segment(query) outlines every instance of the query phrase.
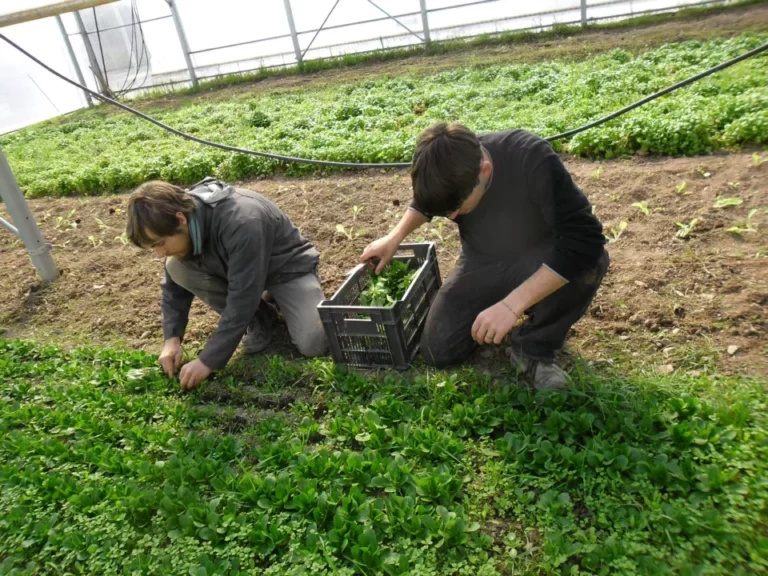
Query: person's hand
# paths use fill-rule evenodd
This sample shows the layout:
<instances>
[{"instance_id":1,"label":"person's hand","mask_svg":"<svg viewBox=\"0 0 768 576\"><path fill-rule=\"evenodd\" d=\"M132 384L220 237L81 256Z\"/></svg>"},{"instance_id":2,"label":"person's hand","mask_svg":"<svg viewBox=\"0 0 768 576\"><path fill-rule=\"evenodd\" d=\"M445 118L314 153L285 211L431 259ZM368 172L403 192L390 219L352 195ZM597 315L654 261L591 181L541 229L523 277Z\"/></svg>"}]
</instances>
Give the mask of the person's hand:
<instances>
[{"instance_id":1,"label":"person's hand","mask_svg":"<svg viewBox=\"0 0 768 576\"><path fill-rule=\"evenodd\" d=\"M360 262L363 263L373 259L380 259L375 272L379 275L392 260L399 247L400 243L399 238L388 235L374 241L367 246L361 257Z\"/></svg>"},{"instance_id":2,"label":"person's hand","mask_svg":"<svg viewBox=\"0 0 768 576\"><path fill-rule=\"evenodd\" d=\"M166 340L162 351L159 357L158 361L165 373L172 378L178 370L182 363L183 353L180 338L171 338Z\"/></svg>"},{"instance_id":3,"label":"person's hand","mask_svg":"<svg viewBox=\"0 0 768 576\"><path fill-rule=\"evenodd\" d=\"M504 338L520 320L520 316L504 303L500 302L479 313L473 325L471 333L474 340L480 345L489 344L500 344Z\"/></svg>"},{"instance_id":4,"label":"person's hand","mask_svg":"<svg viewBox=\"0 0 768 576\"><path fill-rule=\"evenodd\" d=\"M212 370L205 365L200 359L195 359L195 360L183 366L180 373L180 381L182 390L192 390L196 387L211 374Z\"/></svg>"}]
</instances>

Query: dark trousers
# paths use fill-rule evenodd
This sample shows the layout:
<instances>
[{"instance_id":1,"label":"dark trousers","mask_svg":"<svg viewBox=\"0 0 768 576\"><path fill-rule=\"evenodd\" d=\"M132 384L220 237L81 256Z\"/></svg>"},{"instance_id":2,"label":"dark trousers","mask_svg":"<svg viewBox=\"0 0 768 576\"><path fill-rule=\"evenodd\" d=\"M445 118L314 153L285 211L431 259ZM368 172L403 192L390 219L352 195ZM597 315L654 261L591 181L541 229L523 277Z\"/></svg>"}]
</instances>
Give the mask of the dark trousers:
<instances>
[{"instance_id":1,"label":"dark trousers","mask_svg":"<svg viewBox=\"0 0 768 576\"><path fill-rule=\"evenodd\" d=\"M421 351L427 363L438 368L461 362L468 357L476 345L471 336L471 328L480 313L501 300L538 270L542 266L544 251L527 254L514 263L502 262L486 263L474 262L462 256L456 267L441 287L429 312L421 341ZM608 268L609 258L606 250L593 267L526 311L528 317L523 324L510 333L510 342L515 349L530 358L551 362L555 352L563 346L569 330L586 312L597 291Z\"/></svg>"}]
</instances>

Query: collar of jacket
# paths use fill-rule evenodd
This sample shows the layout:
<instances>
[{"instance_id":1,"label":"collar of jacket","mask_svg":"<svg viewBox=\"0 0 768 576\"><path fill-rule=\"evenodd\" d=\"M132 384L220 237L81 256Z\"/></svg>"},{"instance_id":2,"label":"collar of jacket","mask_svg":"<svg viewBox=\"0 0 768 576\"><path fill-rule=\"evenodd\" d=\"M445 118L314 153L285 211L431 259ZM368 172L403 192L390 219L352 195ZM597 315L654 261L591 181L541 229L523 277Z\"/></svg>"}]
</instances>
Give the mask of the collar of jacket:
<instances>
[{"instance_id":1,"label":"collar of jacket","mask_svg":"<svg viewBox=\"0 0 768 576\"><path fill-rule=\"evenodd\" d=\"M192 253L193 257L198 257L202 254L203 246L202 225L199 217L200 213L203 208L201 205L202 203L199 199L195 198L196 210L190 214L189 221L189 230L192 247Z\"/></svg>"},{"instance_id":2,"label":"collar of jacket","mask_svg":"<svg viewBox=\"0 0 768 576\"><path fill-rule=\"evenodd\" d=\"M192 258L199 258L203 253L210 214L209 208L216 206L220 201L231 196L233 189L225 183L210 177L192 186L188 191L196 203L196 209L189 219L189 229L192 246Z\"/></svg>"}]
</instances>

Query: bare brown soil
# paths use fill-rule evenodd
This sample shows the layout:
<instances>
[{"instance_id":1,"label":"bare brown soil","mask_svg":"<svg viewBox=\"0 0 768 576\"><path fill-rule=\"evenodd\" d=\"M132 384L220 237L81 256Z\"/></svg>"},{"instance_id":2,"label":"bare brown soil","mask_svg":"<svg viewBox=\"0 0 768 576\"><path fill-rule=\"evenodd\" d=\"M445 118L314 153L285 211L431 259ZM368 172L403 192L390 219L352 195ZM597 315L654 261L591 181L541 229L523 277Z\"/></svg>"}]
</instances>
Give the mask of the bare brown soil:
<instances>
[{"instance_id":1,"label":"bare brown soil","mask_svg":"<svg viewBox=\"0 0 768 576\"><path fill-rule=\"evenodd\" d=\"M692 158L664 159L635 158L602 163L567 158L567 166L595 206L597 215L611 232L627 221L626 231L609 245L612 262L607 278L587 316L573 328L571 348L596 364L625 362L663 371L721 370L768 376L768 212L768 161L756 166L749 152ZM33 338L71 346L83 344L122 345L158 352L162 342L159 299L162 261L121 241L126 195L97 198L40 199L29 202L62 272L61 280L42 288L21 244L4 231L0 236L0 324L9 336ZM408 174L402 171L372 171L310 179L279 178L240 183L269 197L281 207L322 252L320 275L328 297L338 288L367 243L390 230L410 199ZM454 224L437 220L413 236L437 242L443 278L451 271L460 249ZM203 344L218 320L197 301L193 306L188 339L193 348ZM744 223L751 209L757 210L751 221L756 231L736 235L725 230ZM677 238L677 222L687 223L699 218L688 239ZM726 208L713 207L718 196L741 198L742 205ZM478 352L480 360L502 359L503 348ZM291 352L284 334L277 339L280 352ZM631 204L646 201L649 216ZM351 239L337 231L337 224L343 224ZM681 195L675 189L685 181L686 187ZM354 218L353 205L363 208Z\"/></svg>"}]
</instances>

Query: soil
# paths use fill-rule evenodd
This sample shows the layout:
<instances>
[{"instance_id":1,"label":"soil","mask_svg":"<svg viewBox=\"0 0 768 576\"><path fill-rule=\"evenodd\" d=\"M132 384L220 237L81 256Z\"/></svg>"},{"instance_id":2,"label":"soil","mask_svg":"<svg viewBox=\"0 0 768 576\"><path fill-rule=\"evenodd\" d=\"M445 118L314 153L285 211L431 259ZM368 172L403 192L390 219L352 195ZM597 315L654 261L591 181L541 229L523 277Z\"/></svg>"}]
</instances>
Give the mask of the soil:
<instances>
[{"instance_id":1,"label":"soil","mask_svg":"<svg viewBox=\"0 0 768 576\"><path fill-rule=\"evenodd\" d=\"M661 372L721 370L766 376L768 372L766 310L768 306L767 183L768 161L756 167L749 152L693 158L663 159L636 158L600 163L571 158L565 160L577 183L585 190L609 233L627 221L627 229L610 246L611 268L588 314L573 328L569 346L596 365L629 363ZM159 297L162 260L122 243L127 195L96 198L33 199L30 204L63 276L53 285L42 287L21 243L6 232L0 231L0 329L6 336L30 338L70 346L93 344L124 346L158 352L162 342ZM580 57L608 49L640 50L667 42L729 36L750 30L768 30L768 4L763 3L708 15L682 18L635 28L593 31L562 39L484 46L430 56L421 56L246 83L192 95L172 95L141 103L141 108L178 106L181 101L228 99L237 94L306 89L388 75L427 74L450 68ZM327 297L338 288L368 242L391 229L411 196L406 171L373 171L304 179L275 178L242 183L275 201L322 251L321 277ZM460 250L454 224L439 219L417 234L437 243L443 278L451 271ZM186 348L193 354L216 327L217 317L196 300L191 313ZM471 361L480 368L504 363L504 347L480 349ZM269 352L292 356L295 352L285 329L277 330ZM751 208L758 210L752 221L757 231L734 235L725 230L745 220ZM719 209L712 206L718 195L742 198L741 206ZM699 219L688 239L677 238L678 222L687 223ZM631 204L647 201L648 216ZM351 237L338 233L336 224L342 224ZM674 190L685 180L683 195ZM352 206L363 207L355 219ZM1 204L0 215L8 218Z\"/></svg>"},{"instance_id":2,"label":"soil","mask_svg":"<svg viewBox=\"0 0 768 576\"><path fill-rule=\"evenodd\" d=\"M619 238L610 243L611 268L588 314L573 328L569 347L595 364L627 361L664 373L674 370L691 372L713 370L768 376L768 212L768 160L756 166L751 151L694 158L655 159L638 157L604 163L566 157L566 165L592 202L609 235L623 220L628 225ZM85 344L126 346L157 352L162 346L159 287L164 265L158 257L122 243L127 195L109 197L40 199L29 202L63 276L55 283L42 287L21 242L4 232L0 236L0 324L6 336L30 338L71 346ZM387 232L397 222L410 198L410 182L406 171L372 171L308 179L275 178L239 183L265 195L280 206L321 251L320 277L327 296L331 296L354 266L366 244ZM439 219L415 234L437 243L442 277L451 272L460 251L455 225ZM202 346L217 324L217 316L195 301L186 338L191 348ZM475 360L481 364L503 359L502 346L478 351ZM288 355L295 354L283 329L271 351ZM744 222L753 208L753 232L729 233L726 229ZM718 196L739 197L744 204L726 208L713 207ZM678 222L687 223L699 219L687 239L677 238ZM276 408L266 399L249 399L263 408ZM648 216L632 203L647 202ZM343 224L351 239L337 231L337 224ZM355 218L352 206L363 207ZM675 189L686 182L682 195Z\"/></svg>"}]
</instances>

